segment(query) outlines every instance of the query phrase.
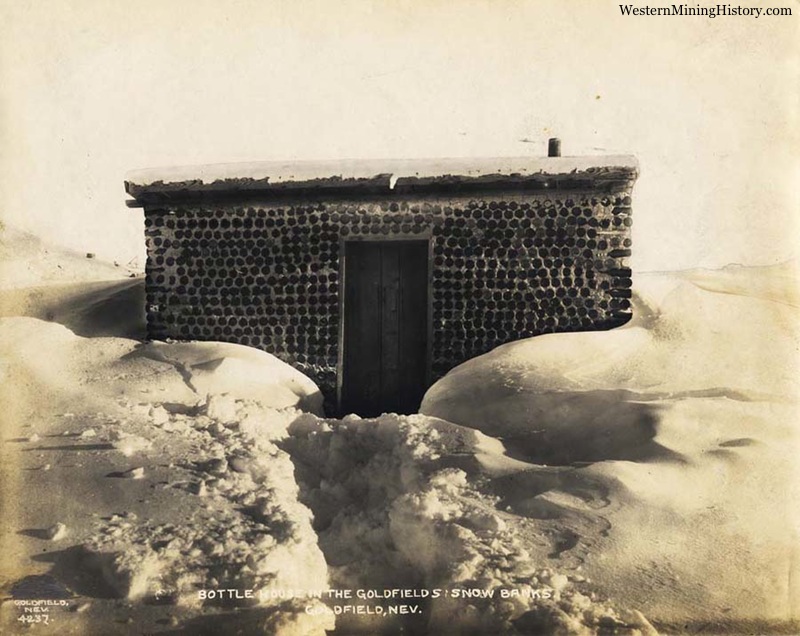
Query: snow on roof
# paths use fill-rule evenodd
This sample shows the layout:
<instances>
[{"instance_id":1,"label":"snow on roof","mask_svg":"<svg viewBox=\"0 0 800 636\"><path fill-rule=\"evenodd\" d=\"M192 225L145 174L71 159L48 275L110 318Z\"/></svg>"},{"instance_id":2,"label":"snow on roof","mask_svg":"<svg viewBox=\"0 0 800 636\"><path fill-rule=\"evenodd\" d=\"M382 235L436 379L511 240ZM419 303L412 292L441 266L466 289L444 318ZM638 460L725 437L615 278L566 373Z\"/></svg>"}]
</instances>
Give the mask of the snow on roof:
<instances>
[{"instance_id":1,"label":"snow on roof","mask_svg":"<svg viewBox=\"0 0 800 636\"><path fill-rule=\"evenodd\" d=\"M608 167L639 167L635 157L626 155L597 157L524 157L368 160L356 159L321 161L289 161L247 162L137 169L126 174L126 182L140 186L152 185L157 182L170 183L197 181L208 184L229 179L249 179L258 180L269 179L270 183L304 182L319 179L325 179L335 176L344 179L370 180L380 176L393 175L396 179L411 177L461 176L474 177L492 174L567 174L573 172Z\"/></svg>"},{"instance_id":2,"label":"snow on roof","mask_svg":"<svg viewBox=\"0 0 800 636\"><path fill-rule=\"evenodd\" d=\"M535 180L543 177L584 177L608 175L612 178L632 179L638 172L638 162L632 155L612 156L552 157L451 158L439 159L399 159L251 162L140 169L126 174L126 190L135 200L169 193L174 196L178 193L302 189L358 189L366 187L377 190L394 189L396 185L449 185L491 181L495 183L516 183L522 180Z\"/></svg>"}]
</instances>

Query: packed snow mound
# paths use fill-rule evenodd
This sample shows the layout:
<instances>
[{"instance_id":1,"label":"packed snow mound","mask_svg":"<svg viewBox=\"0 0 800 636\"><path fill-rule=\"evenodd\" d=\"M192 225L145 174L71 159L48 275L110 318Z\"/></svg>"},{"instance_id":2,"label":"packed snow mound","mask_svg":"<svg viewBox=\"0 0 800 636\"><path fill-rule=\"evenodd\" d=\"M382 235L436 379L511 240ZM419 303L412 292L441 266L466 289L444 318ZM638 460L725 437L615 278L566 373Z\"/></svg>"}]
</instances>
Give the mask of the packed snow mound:
<instances>
[{"instance_id":1,"label":"packed snow mound","mask_svg":"<svg viewBox=\"0 0 800 636\"><path fill-rule=\"evenodd\" d=\"M453 370L426 393L421 412L471 427L502 441L509 456L527 461L530 468L494 478L495 487L513 513L530 518L572 520L589 501L607 524L602 554L596 550L581 554L583 568L603 589L621 597L669 629L686 629L686 616L723 630L722 621L740 628L748 621L767 621L750 629L766 632L795 615L800 607L800 592L791 584L800 574L797 564L797 529L800 523L794 502L800 497L800 473L795 466L800 443L797 427L800 336L795 306L797 280L787 268L727 269L717 276L707 270L637 277L634 321L614 331L547 335L502 346ZM571 554L578 554L587 534L575 527L579 539Z\"/></svg>"},{"instance_id":2,"label":"packed snow mound","mask_svg":"<svg viewBox=\"0 0 800 636\"><path fill-rule=\"evenodd\" d=\"M187 385L199 395L227 393L243 399L257 400L274 408L296 406L302 410L321 414L323 399L319 388L308 377L269 353L242 345L218 342L164 343L154 342L142 347L141 355L173 365L181 373Z\"/></svg>"},{"instance_id":3,"label":"packed snow mound","mask_svg":"<svg viewBox=\"0 0 800 636\"><path fill-rule=\"evenodd\" d=\"M61 325L30 318L0 319L0 354L4 395L14 394L14 416L4 434L13 478L6 483L11 501L28 502L10 512L10 526L3 545L15 565L22 545L33 555L22 567L50 573L81 598L84 609L58 617L64 633L126 634L163 631L163 621L185 625L188 633L208 633L218 619L228 628L288 636L323 635L335 624L331 613L306 611L321 601L286 597L283 590L328 588L327 567L311 526L311 511L299 502L293 462L280 446L290 424L302 413L294 406L317 392L315 385L267 354L224 343L180 344L172 356L170 344L145 345L123 338L80 338ZM238 394L236 378L244 369L225 370L229 358L257 377ZM252 591L248 598L205 593L222 590ZM121 606L130 617L130 624L115 617ZM52 545L44 556L40 540Z\"/></svg>"},{"instance_id":4,"label":"packed snow mound","mask_svg":"<svg viewBox=\"0 0 800 636\"><path fill-rule=\"evenodd\" d=\"M296 464L302 499L314 512L315 525L335 586L354 589L406 590L415 610L403 620L387 622L383 595L372 602L376 614L355 621L341 616L336 628L364 633L397 633L400 629L422 634L529 633L592 634L605 629L628 634L653 634L654 630L639 612L617 608L598 597L581 574L553 571L544 555L530 552L539 543L549 543L547 536L518 517L498 509L500 498L486 479L481 455L498 450L481 434L433 417L385 415L369 421L350 416L342 420L326 420L304 414L289 426L290 438L285 445Z\"/></svg>"},{"instance_id":5,"label":"packed snow mound","mask_svg":"<svg viewBox=\"0 0 800 636\"><path fill-rule=\"evenodd\" d=\"M193 407L204 404L208 395L228 395L233 398L257 401L264 406L278 409L296 407L305 411L321 413L323 399L316 384L300 372L268 353L242 345L218 342L163 343L153 342L145 344L122 338L89 338L78 336L62 325L31 318L0 318L0 354L7 363L47 380L55 387L65 389L73 385L77 376L88 382L102 381L103 389L114 395L131 394L153 394L163 403L189 404Z\"/></svg>"},{"instance_id":6,"label":"packed snow mound","mask_svg":"<svg viewBox=\"0 0 800 636\"><path fill-rule=\"evenodd\" d=\"M202 499L202 504L166 516L157 513L145 519L131 513L114 514L98 523L91 538L82 545L90 561L120 597L135 601L152 599L180 606L272 606L285 613L306 614L305 608L272 591L327 588L327 568L311 526L311 512L298 502L298 489L290 457L276 445L300 411L268 409L251 402L214 395L193 416L157 411L146 414L146 423L135 426L136 435L150 442L139 451L148 454L158 447L160 459L172 462L183 478L166 483L162 487L183 490L187 497ZM95 440L109 441L125 455L123 443L130 436L122 425L99 427L92 436ZM307 613L304 633L322 633L333 624L326 614ZM250 598L207 594L220 589L252 590Z\"/></svg>"},{"instance_id":7,"label":"packed snow mound","mask_svg":"<svg viewBox=\"0 0 800 636\"><path fill-rule=\"evenodd\" d=\"M537 460L557 462L623 458L632 459L658 449L644 448L653 437L658 415L658 400L697 397L716 397L742 401L795 399L800 393L799 336L795 309L790 305L743 293L745 279L733 285L728 274L717 279L715 292L707 291L679 276L636 279L640 290L634 321L621 328L603 332L550 334L508 344L459 366L430 388L423 400L421 412L471 426L493 436L515 440L522 450ZM796 279L786 279L786 298L797 285ZM720 291L723 284L732 291Z\"/></svg>"}]
</instances>

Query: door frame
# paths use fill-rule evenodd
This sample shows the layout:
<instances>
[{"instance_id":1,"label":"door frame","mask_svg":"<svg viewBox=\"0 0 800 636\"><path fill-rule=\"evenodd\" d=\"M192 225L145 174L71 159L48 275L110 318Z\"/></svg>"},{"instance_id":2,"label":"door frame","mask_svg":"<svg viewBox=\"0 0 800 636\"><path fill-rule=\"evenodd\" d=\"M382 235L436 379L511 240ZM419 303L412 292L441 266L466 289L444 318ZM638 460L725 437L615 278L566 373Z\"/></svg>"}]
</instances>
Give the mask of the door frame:
<instances>
[{"instance_id":1,"label":"door frame","mask_svg":"<svg viewBox=\"0 0 800 636\"><path fill-rule=\"evenodd\" d=\"M433 286L434 246L432 229L428 227L425 231L413 234L399 233L388 235L356 235L340 236L338 266L339 270L338 299L339 322L337 350L336 387L336 401L337 409L341 409L342 390L344 377L345 332L345 301L347 258L347 244L361 242L414 242L427 244L427 289L425 375L425 386L430 386L432 378L433 326Z\"/></svg>"}]
</instances>

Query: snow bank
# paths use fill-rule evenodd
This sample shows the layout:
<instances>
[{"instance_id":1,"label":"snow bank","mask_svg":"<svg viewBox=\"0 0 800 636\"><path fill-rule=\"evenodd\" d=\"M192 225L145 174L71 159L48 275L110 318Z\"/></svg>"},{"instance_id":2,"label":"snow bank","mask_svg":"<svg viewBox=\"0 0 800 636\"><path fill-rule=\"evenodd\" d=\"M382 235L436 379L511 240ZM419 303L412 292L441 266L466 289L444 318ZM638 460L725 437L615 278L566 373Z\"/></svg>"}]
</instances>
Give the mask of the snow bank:
<instances>
[{"instance_id":1,"label":"snow bank","mask_svg":"<svg viewBox=\"0 0 800 636\"><path fill-rule=\"evenodd\" d=\"M208 395L228 395L237 399L254 400L265 406L278 409L296 407L309 412L322 413L322 397L318 387L308 377L266 352L237 344L214 342L171 343L155 342L143 345L135 341L121 338L91 338L79 337L62 325L31 318L0 318L0 354L7 361L34 374L60 390L74 388L76 376L98 383L106 394L152 395L164 402L188 403L188 408L204 402Z\"/></svg>"},{"instance_id":2,"label":"snow bank","mask_svg":"<svg viewBox=\"0 0 800 636\"><path fill-rule=\"evenodd\" d=\"M310 380L266 353L223 343L142 344L121 338L80 338L63 326L30 318L0 319L0 348L5 376L26 390L15 395L29 415L21 426L28 429L18 461L31 469L19 471L26 498L47 503L57 496L60 505L37 505L36 521L10 520L14 528L67 528L52 541L67 553L81 556L55 568L126 600L150 626L157 612L194 625L241 605L253 605L246 624L269 634L323 634L334 625L329 613L306 613L307 604L269 592L279 590L328 588L327 567L311 525L311 513L300 501L291 458L278 445L289 425L301 412L295 406L320 404L319 391ZM100 628L110 620L102 598L70 619ZM220 589L253 590L254 599L204 598L200 592ZM37 529L35 536L51 536Z\"/></svg>"},{"instance_id":3,"label":"snow bank","mask_svg":"<svg viewBox=\"0 0 800 636\"><path fill-rule=\"evenodd\" d=\"M200 396L211 394L229 394L244 399L257 400L263 404L275 408L297 407L305 411L321 414L323 399L319 388L306 376L270 354L247 346L220 342L162 343L153 342L141 349L141 355L172 365L181 373L187 385Z\"/></svg>"},{"instance_id":4,"label":"snow bank","mask_svg":"<svg viewBox=\"0 0 800 636\"><path fill-rule=\"evenodd\" d=\"M730 271L720 279L707 274L641 278L635 322L611 332L545 336L509 345L459 367L428 391L421 415L321 419L318 389L305 377L264 352L224 343L140 343L122 338L81 338L59 325L26 317L0 320L0 350L4 387L16 386L22 417L6 435L14 474L29 503L8 520L29 566L106 582L122 604L86 588L87 609L64 617L65 631L81 632L71 619L101 628L123 604L149 634L168 624L201 630L237 630L246 616L249 632L321 635L335 625L328 607L309 615L297 601L269 597L204 599L199 590L351 589L428 591L419 613L403 616L338 616L335 627L342 632L493 633L653 633L640 611L676 631L684 622L786 618L796 600L795 536L789 511L797 499L797 335L791 298L774 279L754 287ZM59 561L79 549L89 564ZM373 597L362 602L376 608L387 601Z\"/></svg>"},{"instance_id":5,"label":"snow bank","mask_svg":"<svg viewBox=\"0 0 800 636\"><path fill-rule=\"evenodd\" d=\"M800 473L795 466L800 443L797 428L800 337L796 315L797 281L785 268L750 270L732 268L715 275L710 271L639 277L634 322L610 332L547 335L506 345L456 368L427 392L420 411L471 427L502 440L509 455L529 462L530 469L493 479L511 512L540 522L551 517L576 530L578 545L564 554L580 554L584 569L602 588L669 626L684 625L688 615L695 621L786 621L798 611L800 596L790 581L799 574L796 555L798 517L794 503L800 495ZM589 504L606 525L596 548L580 552L588 536Z\"/></svg>"},{"instance_id":6,"label":"snow bank","mask_svg":"<svg viewBox=\"0 0 800 636\"><path fill-rule=\"evenodd\" d=\"M800 366L797 353L799 338L794 308L748 294L727 282L730 293L711 293L677 277L639 278L636 285L645 290L636 302L635 321L612 331L546 335L501 346L454 369L427 391L420 412L476 428L489 435L501 437L523 455L547 464L608 459L634 459L658 452L651 444L658 418L659 400L698 397L716 397L738 400L793 399L800 394ZM786 299L797 284L785 285Z\"/></svg>"},{"instance_id":7,"label":"snow bank","mask_svg":"<svg viewBox=\"0 0 800 636\"><path fill-rule=\"evenodd\" d=\"M485 450L484 435L433 417L385 415L374 420L324 420L305 414L291 425L287 448L296 464L304 501L313 510L321 547L331 568L332 581L338 586L356 589L396 589L441 590L439 597L427 596L424 616L387 627L386 618L337 622L337 628L366 630L417 629L425 633L589 633L608 628L624 633L655 633L639 612L617 610L590 591L581 575L557 573L533 557L528 548L542 538L523 533L516 517L498 510L499 497L487 490L480 462L473 459ZM460 598L465 589L481 598Z\"/></svg>"},{"instance_id":8,"label":"snow bank","mask_svg":"<svg viewBox=\"0 0 800 636\"><path fill-rule=\"evenodd\" d=\"M153 447L172 448L169 458L180 469L184 479L167 483L165 487L183 489L189 497L203 498L203 504L178 511L159 521L130 514L116 514L98 524L92 537L83 546L98 570L119 596L132 600L155 600L188 607L208 605L272 607L285 617L294 616L293 628L304 634L322 633L333 624L328 614L306 614L305 603L286 601L269 591L327 588L327 568L311 526L311 512L298 501L298 490L290 457L275 444L299 412L293 409L273 410L252 402L214 395L191 417L175 412L163 417L159 411L150 411L151 425L137 430ZM223 589L252 590L253 599L212 598L204 592ZM99 430L96 435L101 439L115 431Z\"/></svg>"},{"instance_id":9,"label":"snow bank","mask_svg":"<svg viewBox=\"0 0 800 636\"><path fill-rule=\"evenodd\" d=\"M104 281L128 277L135 270L98 260L72 250L49 244L32 234L0 224L0 289L9 290L41 285L58 284L93 281Z\"/></svg>"}]
</instances>

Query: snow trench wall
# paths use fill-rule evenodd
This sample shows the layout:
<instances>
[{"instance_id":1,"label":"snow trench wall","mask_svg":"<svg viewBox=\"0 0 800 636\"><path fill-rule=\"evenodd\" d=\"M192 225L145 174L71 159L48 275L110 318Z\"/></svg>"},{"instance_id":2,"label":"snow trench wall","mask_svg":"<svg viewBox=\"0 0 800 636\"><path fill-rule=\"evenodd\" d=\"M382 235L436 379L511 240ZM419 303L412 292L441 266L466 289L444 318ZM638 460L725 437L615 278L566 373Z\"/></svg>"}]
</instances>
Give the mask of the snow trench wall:
<instances>
[{"instance_id":1,"label":"snow trench wall","mask_svg":"<svg viewBox=\"0 0 800 636\"><path fill-rule=\"evenodd\" d=\"M145 200L147 326L150 338L232 341L266 350L311 377L322 389L328 407L335 407L339 361L341 260L345 242L352 239L423 238L429 242L430 381L462 362L507 342L544 333L608 329L630 320L631 274L626 258L631 255L631 191L637 172L633 169L556 182L557 191L506 185L472 188L464 192L437 184L434 191L410 187L388 193L321 192L313 190L241 193L233 198L200 196L173 201ZM134 196L144 192L128 185Z\"/></svg>"}]
</instances>

